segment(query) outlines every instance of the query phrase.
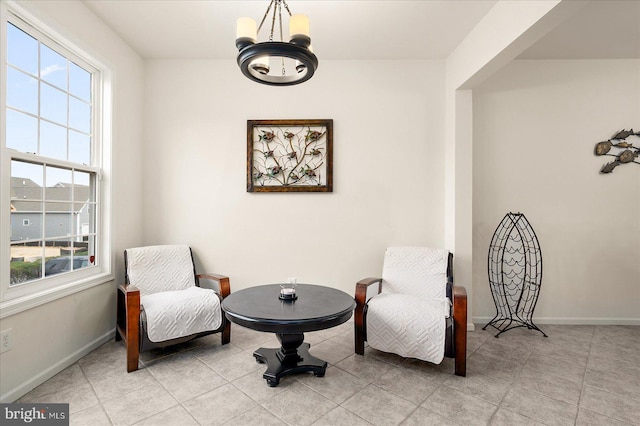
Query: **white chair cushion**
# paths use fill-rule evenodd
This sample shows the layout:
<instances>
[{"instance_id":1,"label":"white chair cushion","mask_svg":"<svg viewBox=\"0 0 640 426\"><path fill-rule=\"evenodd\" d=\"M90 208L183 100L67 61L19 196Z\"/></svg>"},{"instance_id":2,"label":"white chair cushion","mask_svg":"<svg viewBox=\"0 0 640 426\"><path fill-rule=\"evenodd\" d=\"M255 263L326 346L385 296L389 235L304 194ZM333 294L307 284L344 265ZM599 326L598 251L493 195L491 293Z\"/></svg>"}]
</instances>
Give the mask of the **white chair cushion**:
<instances>
[{"instance_id":1,"label":"white chair cushion","mask_svg":"<svg viewBox=\"0 0 640 426\"><path fill-rule=\"evenodd\" d=\"M367 340L370 347L386 352L392 352L404 357L415 358L434 363L440 363L444 356L445 329L446 325L443 306L449 299L420 299L410 295L382 293L369 300L366 320Z\"/></svg>"},{"instance_id":2,"label":"white chair cushion","mask_svg":"<svg viewBox=\"0 0 640 426\"><path fill-rule=\"evenodd\" d=\"M160 342L201 332L219 329L222 322L220 299L214 290L194 286L183 290L160 292L141 296L141 300L147 319L147 332L149 339L153 342Z\"/></svg>"},{"instance_id":3,"label":"white chair cushion","mask_svg":"<svg viewBox=\"0 0 640 426\"><path fill-rule=\"evenodd\" d=\"M382 277L382 293L390 293L411 295L424 299L442 299L446 297L446 272L449 252L447 250L422 247L389 247L385 253Z\"/></svg>"},{"instance_id":4,"label":"white chair cushion","mask_svg":"<svg viewBox=\"0 0 640 426\"><path fill-rule=\"evenodd\" d=\"M163 291L169 291L180 290L195 286L195 280L194 267L189 246L183 245L162 245L133 248L127 249L127 272L129 279L129 283L139 289L141 296Z\"/></svg>"}]
</instances>

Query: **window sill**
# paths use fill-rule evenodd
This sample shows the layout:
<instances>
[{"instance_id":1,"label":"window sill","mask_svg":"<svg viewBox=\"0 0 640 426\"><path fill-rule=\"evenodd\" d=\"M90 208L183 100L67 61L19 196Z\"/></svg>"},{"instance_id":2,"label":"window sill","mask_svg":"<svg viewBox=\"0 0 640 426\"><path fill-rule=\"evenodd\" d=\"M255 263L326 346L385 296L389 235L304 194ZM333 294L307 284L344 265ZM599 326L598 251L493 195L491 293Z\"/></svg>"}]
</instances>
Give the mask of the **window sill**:
<instances>
[{"instance_id":1,"label":"window sill","mask_svg":"<svg viewBox=\"0 0 640 426\"><path fill-rule=\"evenodd\" d=\"M47 290L5 301L0 302L0 319L3 319L50 302L69 296L82 291L114 280L114 276L111 274L103 273L55 287Z\"/></svg>"}]
</instances>

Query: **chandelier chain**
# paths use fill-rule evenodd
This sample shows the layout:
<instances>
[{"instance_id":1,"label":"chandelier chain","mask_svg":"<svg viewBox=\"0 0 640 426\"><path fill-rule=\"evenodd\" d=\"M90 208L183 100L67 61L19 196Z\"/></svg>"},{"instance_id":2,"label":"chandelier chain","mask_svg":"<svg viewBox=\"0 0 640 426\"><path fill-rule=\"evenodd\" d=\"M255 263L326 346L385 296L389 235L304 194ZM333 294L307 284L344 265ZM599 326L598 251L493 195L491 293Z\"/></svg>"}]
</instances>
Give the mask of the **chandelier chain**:
<instances>
[{"instance_id":1,"label":"chandelier chain","mask_svg":"<svg viewBox=\"0 0 640 426\"><path fill-rule=\"evenodd\" d=\"M260 32L273 6L273 12L270 33L269 37L269 41L273 41L274 31L275 33L275 27L276 15L278 15L279 24L280 30L280 37L281 41L284 41L283 35L282 24L282 4L291 18L293 16L285 0L271 0L267 9L258 27L257 32L258 33Z\"/></svg>"},{"instance_id":2,"label":"chandelier chain","mask_svg":"<svg viewBox=\"0 0 640 426\"><path fill-rule=\"evenodd\" d=\"M279 2L277 2L275 7L274 8L270 32L269 41L273 41L274 30L276 17L278 6L279 8Z\"/></svg>"},{"instance_id":3,"label":"chandelier chain","mask_svg":"<svg viewBox=\"0 0 640 426\"><path fill-rule=\"evenodd\" d=\"M279 1L278 6L278 12L280 36L280 40L283 41L284 41L282 23L282 15L281 4Z\"/></svg>"},{"instance_id":4,"label":"chandelier chain","mask_svg":"<svg viewBox=\"0 0 640 426\"><path fill-rule=\"evenodd\" d=\"M278 11L279 19L280 39L282 41L284 41L282 25L282 5L283 1L278 1ZM286 74L285 63L284 57L281 57L282 75L283 76L287 75Z\"/></svg>"},{"instance_id":5,"label":"chandelier chain","mask_svg":"<svg viewBox=\"0 0 640 426\"><path fill-rule=\"evenodd\" d=\"M271 8L276 0L271 0L271 1L265 13L257 30L257 33L259 33L262 28L265 21L271 9Z\"/></svg>"},{"instance_id":6,"label":"chandelier chain","mask_svg":"<svg viewBox=\"0 0 640 426\"><path fill-rule=\"evenodd\" d=\"M282 0L282 2L284 6L289 14L289 16L292 16L292 14L289 9L287 4L286 1Z\"/></svg>"}]
</instances>

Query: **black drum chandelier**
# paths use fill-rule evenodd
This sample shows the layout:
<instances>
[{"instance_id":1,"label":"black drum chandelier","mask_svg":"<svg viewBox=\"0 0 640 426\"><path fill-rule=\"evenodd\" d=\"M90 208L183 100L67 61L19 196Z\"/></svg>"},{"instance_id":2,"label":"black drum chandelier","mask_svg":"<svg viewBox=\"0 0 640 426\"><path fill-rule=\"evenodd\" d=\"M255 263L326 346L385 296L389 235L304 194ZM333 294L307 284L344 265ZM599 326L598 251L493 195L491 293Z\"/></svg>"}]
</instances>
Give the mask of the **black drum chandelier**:
<instances>
[{"instance_id":1,"label":"black drum chandelier","mask_svg":"<svg viewBox=\"0 0 640 426\"><path fill-rule=\"evenodd\" d=\"M293 85L301 83L310 79L318 67L318 59L312 51L309 33L309 20L307 16L302 14L292 14L285 0L270 0L269 5L260 24L256 30L256 22L253 18L243 17L238 19L236 45L239 51L237 62L243 74L250 79L259 83L278 86ZM271 22L271 28L268 41L257 42L257 36L269 16L272 11ZM283 36L282 12L283 7L289 15L289 42L285 42ZM280 41L274 41L274 33L276 29L276 20L278 24Z\"/></svg>"}]
</instances>

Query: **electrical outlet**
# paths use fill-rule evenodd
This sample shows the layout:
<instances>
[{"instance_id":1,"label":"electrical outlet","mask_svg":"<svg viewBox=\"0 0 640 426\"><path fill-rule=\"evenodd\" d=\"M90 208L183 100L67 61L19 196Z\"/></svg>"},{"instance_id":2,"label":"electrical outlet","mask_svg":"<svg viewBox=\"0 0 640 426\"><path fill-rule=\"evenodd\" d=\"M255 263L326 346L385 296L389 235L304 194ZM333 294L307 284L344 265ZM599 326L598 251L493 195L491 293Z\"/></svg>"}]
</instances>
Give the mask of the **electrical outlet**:
<instances>
[{"instance_id":1,"label":"electrical outlet","mask_svg":"<svg viewBox=\"0 0 640 426\"><path fill-rule=\"evenodd\" d=\"M297 283L297 278L295 277L289 277L288 279L288 283L293 284Z\"/></svg>"},{"instance_id":2,"label":"electrical outlet","mask_svg":"<svg viewBox=\"0 0 640 426\"><path fill-rule=\"evenodd\" d=\"M12 348L12 329L6 329L8 330L1 331L0 334L0 353L4 353Z\"/></svg>"}]
</instances>

